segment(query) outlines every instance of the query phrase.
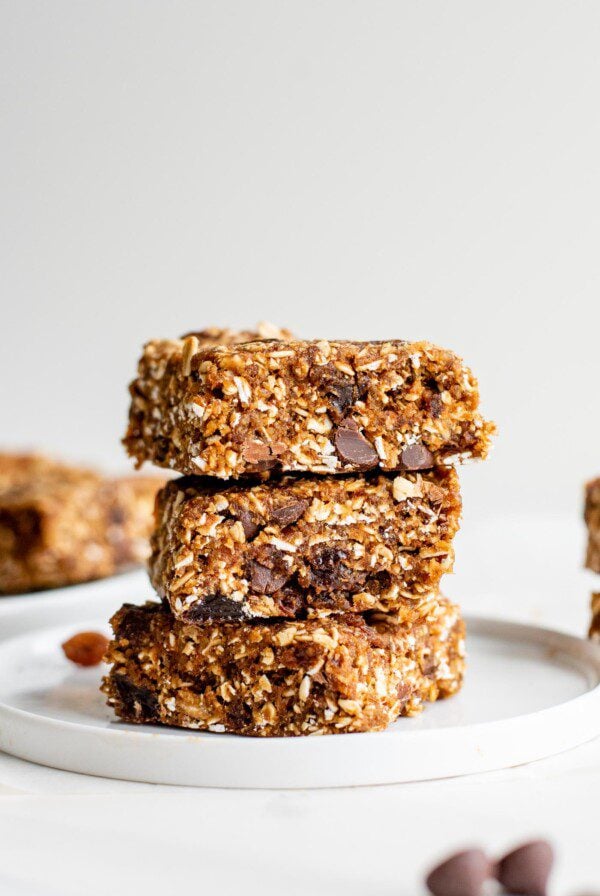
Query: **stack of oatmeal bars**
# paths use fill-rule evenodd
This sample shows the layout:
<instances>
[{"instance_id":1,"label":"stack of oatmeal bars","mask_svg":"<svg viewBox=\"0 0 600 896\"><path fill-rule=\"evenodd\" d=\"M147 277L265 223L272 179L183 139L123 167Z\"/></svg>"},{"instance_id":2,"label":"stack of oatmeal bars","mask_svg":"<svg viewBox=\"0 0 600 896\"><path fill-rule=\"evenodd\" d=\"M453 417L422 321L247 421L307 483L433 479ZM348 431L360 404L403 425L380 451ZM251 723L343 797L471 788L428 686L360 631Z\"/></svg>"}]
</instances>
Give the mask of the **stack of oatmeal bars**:
<instances>
[{"instance_id":1,"label":"stack of oatmeal bars","mask_svg":"<svg viewBox=\"0 0 600 896\"><path fill-rule=\"evenodd\" d=\"M425 342L386 341L381 343L294 340L288 332L269 329L255 334L213 330L146 344L133 384L126 449L140 466L145 460L181 473L158 494L149 575L161 602L123 606L112 619L114 635L106 657L112 667L102 686L110 704L121 719L256 736L302 735L380 730L400 716L416 714L425 703L457 692L464 671L464 626L457 607L439 595L440 578L453 567L453 540L459 525L461 503L456 463L468 458L485 458L495 426L480 417L477 382L458 356Z\"/></svg>"},{"instance_id":2,"label":"stack of oatmeal bars","mask_svg":"<svg viewBox=\"0 0 600 896\"><path fill-rule=\"evenodd\" d=\"M585 488L585 505L584 516L587 527L588 535L586 558L586 567L596 573L600 573L600 477L588 482ZM594 640L600 641L600 592L594 592L591 599L591 623L588 635Z\"/></svg>"}]
</instances>

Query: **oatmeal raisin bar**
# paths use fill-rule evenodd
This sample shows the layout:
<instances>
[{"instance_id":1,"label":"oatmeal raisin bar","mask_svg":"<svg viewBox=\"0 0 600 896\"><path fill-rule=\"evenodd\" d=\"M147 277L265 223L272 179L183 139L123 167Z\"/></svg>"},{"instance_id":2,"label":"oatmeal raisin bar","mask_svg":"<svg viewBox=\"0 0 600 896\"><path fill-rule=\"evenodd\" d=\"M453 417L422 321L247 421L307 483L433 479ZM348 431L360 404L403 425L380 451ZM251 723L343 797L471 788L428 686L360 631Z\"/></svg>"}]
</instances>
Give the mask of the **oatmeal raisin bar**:
<instances>
[{"instance_id":1,"label":"oatmeal raisin bar","mask_svg":"<svg viewBox=\"0 0 600 896\"><path fill-rule=\"evenodd\" d=\"M32 453L25 453L17 454L0 452L0 494L21 484L29 482L35 478L40 477L57 467L57 462L44 455Z\"/></svg>"},{"instance_id":2,"label":"oatmeal raisin bar","mask_svg":"<svg viewBox=\"0 0 600 896\"><path fill-rule=\"evenodd\" d=\"M149 538L153 525L153 511L156 492L165 481L155 477L105 478L92 471L64 465L41 456L0 454L0 594L13 594L61 586L103 577L134 564L145 562L149 553Z\"/></svg>"},{"instance_id":3,"label":"oatmeal raisin bar","mask_svg":"<svg viewBox=\"0 0 600 896\"><path fill-rule=\"evenodd\" d=\"M150 563L151 582L160 596L168 599L174 615L196 623L216 618L233 620L254 617L301 617L339 612L389 611L404 613L407 620L418 618L444 572L450 571L453 561L452 541L458 528L461 506L458 478L454 468L439 468L433 471L400 475L368 474L364 476L292 477L230 484L202 477L186 477L170 481L159 494Z\"/></svg>"},{"instance_id":4,"label":"oatmeal raisin bar","mask_svg":"<svg viewBox=\"0 0 600 896\"><path fill-rule=\"evenodd\" d=\"M477 382L462 360L451 352L425 342L264 341L206 348L194 333L185 339L155 341L147 343L131 388L130 419L124 445L140 466L145 460L183 473L235 478L248 474L294 471L327 474L369 470L378 467L387 471L428 469L439 463L450 464L469 457L485 458L495 427L478 414L479 396Z\"/></svg>"},{"instance_id":5,"label":"oatmeal raisin bar","mask_svg":"<svg viewBox=\"0 0 600 896\"><path fill-rule=\"evenodd\" d=\"M456 607L441 599L425 623L409 627L396 623L392 617L374 613L370 618L349 614L299 622L281 621L257 623L214 622L199 626L175 620L164 606L153 602L142 606L124 605L112 619L114 636L105 658L113 667L101 686L117 716L130 723L152 723L253 736L287 736L381 730L401 715L414 715L424 703L454 694L460 687L464 670L464 626Z\"/></svg>"},{"instance_id":6,"label":"oatmeal raisin bar","mask_svg":"<svg viewBox=\"0 0 600 896\"><path fill-rule=\"evenodd\" d=\"M588 529L588 541L586 559L586 566L594 572L600 573L600 477L586 484L585 497L585 519Z\"/></svg>"}]
</instances>

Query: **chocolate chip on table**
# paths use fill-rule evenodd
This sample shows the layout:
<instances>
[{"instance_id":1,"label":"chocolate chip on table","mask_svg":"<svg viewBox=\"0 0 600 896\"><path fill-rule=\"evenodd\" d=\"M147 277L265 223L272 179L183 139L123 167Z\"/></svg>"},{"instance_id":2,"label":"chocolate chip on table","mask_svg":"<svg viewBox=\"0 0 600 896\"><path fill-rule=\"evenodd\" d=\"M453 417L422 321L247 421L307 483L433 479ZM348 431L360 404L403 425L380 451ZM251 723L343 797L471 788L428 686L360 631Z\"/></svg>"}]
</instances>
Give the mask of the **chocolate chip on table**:
<instances>
[{"instance_id":1,"label":"chocolate chip on table","mask_svg":"<svg viewBox=\"0 0 600 896\"><path fill-rule=\"evenodd\" d=\"M335 447L341 460L358 468L366 469L376 466L379 459L377 452L373 446L359 430L358 426L352 418L348 418L339 425L334 437Z\"/></svg>"},{"instance_id":2,"label":"chocolate chip on table","mask_svg":"<svg viewBox=\"0 0 600 896\"><path fill-rule=\"evenodd\" d=\"M433 455L426 447L419 443L415 443L404 448L400 458L403 465L407 470L418 470L432 468L434 461Z\"/></svg>"},{"instance_id":3,"label":"chocolate chip on table","mask_svg":"<svg viewBox=\"0 0 600 896\"><path fill-rule=\"evenodd\" d=\"M537 840L525 844L505 855L499 862L495 871L495 875L502 886L508 893L517 894L524 896L546 896L548 881L554 860L554 852L552 847L546 840Z\"/></svg>"},{"instance_id":4,"label":"chocolate chip on table","mask_svg":"<svg viewBox=\"0 0 600 896\"><path fill-rule=\"evenodd\" d=\"M62 648L65 655L69 660L77 665L84 667L96 666L101 662L108 646L109 641L102 633L87 631L78 633L62 644Z\"/></svg>"},{"instance_id":5,"label":"chocolate chip on table","mask_svg":"<svg viewBox=\"0 0 600 896\"><path fill-rule=\"evenodd\" d=\"M309 505L307 500L298 500L284 505L280 507L273 509L270 514L269 520L277 523L282 527L290 525L298 520L304 513Z\"/></svg>"},{"instance_id":6,"label":"chocolate chip on table","mask_svg":"<svg viewBox=\"0 0 600 896\"><path fill-rule=\"evenodd\" d=\"M468 849L454 855L432 870L426 879L426 886L434 896L480 896L485 882L490 876L491 870L491 863L481 849Z\"/></svg>"}]
</instances>

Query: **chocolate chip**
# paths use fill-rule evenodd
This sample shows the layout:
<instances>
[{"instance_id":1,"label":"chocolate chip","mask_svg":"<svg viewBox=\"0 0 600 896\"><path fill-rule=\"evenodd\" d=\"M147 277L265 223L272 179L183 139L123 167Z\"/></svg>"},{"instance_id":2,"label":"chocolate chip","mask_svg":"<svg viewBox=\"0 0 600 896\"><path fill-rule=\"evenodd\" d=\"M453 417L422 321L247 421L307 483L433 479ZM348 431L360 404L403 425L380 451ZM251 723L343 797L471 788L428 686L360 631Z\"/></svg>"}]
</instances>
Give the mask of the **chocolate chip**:
<instances>
[{"instance_id":1,"label":"chocolate chip","mask_svg":"<svg viewBox=\"0 0 600 896\"><path fill-rule=\"evenodd\" d=\"M334 436L335 447L340 458L345 462L359 469L366 469L376 466L379 459L376 450L360 431L355 421L351 418L346 418L339 426Z\"/></svg>"},{"instance_id":2,"label":"chocolate chip","mask_svg":"<svg viewBox=\"0 0 600 896\"><path fill-rule=\"evenodd\" d=\"M128 604L123 605L116 618L114 625L115 637L119 639L125 639L129 641L135 641L147 631L149 617L161 613L163 607L158 603L143 606Z\"/></svg>"},{"instance_id":3,"label":"chocolate chip","mask_svg":"<svg viewBox=\"0 0 600 896\"><path fill-rule=\"evenodd\" d=\"M401 454L401 462L407 470L416 470L427 469L433 466L434 460L433 456L429 450L420 443L417 443L404 448Z\"/></svg>"},{"instance_id":4,"label":"chocolate chip","mask_svg":"<svg viewBox=\"0 0 600 896\"><path fill-rule=\"evenodd\" d=\"M470 849L455 854L431 871L426 880L426 886L434 896L480 896L484 883L490 875L490 861L480 849Z\"/></svg>"},{"instance_id":5,"label":"chocolate chip","mask_svg":"<svg viewBox=\"0 0 600 896\"><path fill-rule=\"evenodd\" d=\"M554 853L550 844L544 839L527 843L505 855L498 864L496 871L496 876L499 882L508 893L519 894L523 896L546 896L548 879L551 871L554 859Z\"/></svg>"},{"instance_id":6,"label":"chocolate chip","mask_svg":"<svg viewBox=\"0 0 600 896\"><path fill-rule=\"evenodd\" d=\"M270 470L278 464L278 455L283 454L287 449L284 443L279 442L268 444L256 440L243 442L242 452L242 456L245 461L255 466L257 471L265 471Z\"/></svg>"},{"instance_id":7,"label":"chocolate chip","mask_svg":"<svg viewBox=\"0 0 600 896\"><path fill-rule=\"evenodd\" d=\"M264 443L256 441L250 441L244 443L242 451L243 458L249 463L254 464L258 464L269 459L271 456L271 451L268 445Z\"/></svg>"},{"instance_id":8,"label":"chocolate chip","mask_svg":"<svg viewBox=\"0 0 600 896\"><path fill-rule=\"evenodd\" d=\"M231 726L231 731L240 731L252 726L252 709L244 700L243 696L235 696L227 707L227 712L228 722Z\"/></svg>"},{"instance_id":9,"label":"chocolate chip","mask_svg":"<svg viewBox=\"0 0 600 896\"><path fill-rule=\"evenodd\" d=\"M40 542L42 534L42 521L39 513L35 510L25 509L9 510L0 512L0 526L14 533L14 549L16 555L23 556Z\"/></svg>"},{"instance_id":10,"label":"chocolate chip","mask_svg":"<svg viewBox=\"0 0 600 896\"><path fill-rule=\"evenodd\" d=\"M425 491L428 498L432 504L440 504L444 501L445 494L444 490L432 483L427 483L425 487Z\"/></svg>"},{"instance_id":11,"label":"chocolate chip","mask_svg":"<svg viewBox=\"0 0 600 896\"><path fill-rule=\"evenodd\" d=\"M413 688L409 685L405 683L403 683L397 686L397 700L404 702L410 697L413 692Z\"/></svg>"},{"instance_id":12,"label":"chocolate chip","mask_svg":"<svg viewBox=\"0 0 600 896\"><path fill-rule=\"evenodd\" d=\"M421 661L420 665L421 667L421 671L425 676L430 677L435 673L438 667L438 663L434 655L430 655L424 657Z\"/></svg>"},{"instance_id":13,"label":"chocolate chip","mask_svg":"<svg viewBox=\"0 0 600 896\"><path fill-rule=\"evenodd\" d=\"M168 456L170 448L170 441L165 437L158 437L153 440L154 456L159 463L162 463Z\"/></svg>"},{"instance_id":14,"label":"chocolate chip","mask_svg":"<svg viewBox=\"0 0 600 896\"><path fill-rule=\"evenodd\" d=\"M251 580L250 585L253 591L260 593L265 593L271 582L271 570L267 567L257 562L252 562L251 567Z\"/></svg>"},{"instance_id":15,"label":"chocolate chip","mask_svg":"<svg viewBox=\"0 0 600 896\"><path fill-rule=\"evenodd\" d=\"M296 522L304 513L309 505L307 500L298 500L274 509L270 512L270 520L279 524L282 528Z\"/></svg>"},{"instance_id":16,"label":"chocolate chip","mask_svg":"<svg viewBox=\"0 0 600 896\"><path fill-rule=\"evenodd\" d=\"M252 513L247 510L239 510L237 513L237 519L241 522L244 532L246 540L251 540L257 535L260 530L260 526L256 523Z\"/></svg>"},{"instance_id":17,"label":"chocolate chip","mask_svg":"<svg viewBox=\"0 0 600 896\"><path fill-rule=\"evenodd\" d=\"M247 616L243 606L240 601L235 601L222 595L208 595L201 601L193 605L184 613L183 618L186 622L193 623L202 623L213 620L224 620L233 621L243 619Z\"/></svg>"},{"instance_id":18,"label":"chocolate chip","mask_svg":"<svg viewBox=\"0 0 600 896\"><path fill-rule=\"evenodd\" d=\"M116 674L112 678L127 718L134 717L138 722L158 720L159 715L157 698L149 689L135 685L126 675Z\"/></svg>"},{"instance_id":19,"label":"chocolate chip","mask_svg":"<svg viewBox=\"0 0 600 896\"><path fill-rule=\"evenodd\" d=\"M443 402L439 394L434 394L431 398L429 403L429 407L431 415L435 419L439 418L443 409Z\"/></svg>"},{"instance_id":20,"label":"chocolate chip","mask_svg":"<svg viewBox=\"0 0 600 896\"><path fill-rule=\"evenodd\" d=\"M250 565L250 587L254 593L269 595L279 590L287 581L289 577L287 571L270 568L256 561L252 561Z\"/></svg>"}]
</instances>

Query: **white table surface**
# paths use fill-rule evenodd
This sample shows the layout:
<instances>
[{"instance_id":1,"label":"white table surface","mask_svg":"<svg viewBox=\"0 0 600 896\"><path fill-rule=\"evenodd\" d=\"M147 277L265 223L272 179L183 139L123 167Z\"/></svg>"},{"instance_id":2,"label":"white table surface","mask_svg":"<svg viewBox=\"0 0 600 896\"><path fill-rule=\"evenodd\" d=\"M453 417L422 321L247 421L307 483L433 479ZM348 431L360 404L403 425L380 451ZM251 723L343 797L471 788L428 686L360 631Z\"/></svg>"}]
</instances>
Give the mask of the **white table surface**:
<instances>
[{"instance_id":1,"label":"white table surface","mask_svg":"<svg viewBox=\"0 0 600 896\"><path fill-rule=\"evenodd\" d=\"M600 890L600 866L595 825L600 794L600 741L595 741L565 754L526 766L474 777L396 786L313 791L243 791L176 788L103 780L38 767L0 754L0 893L5 894L73 895L158 894L214 890L224 894L342 894L419 896L424 871L445 853L469 844L480 844L495 854L532 835L549 837L558 847L558 861L552 883L552 896L575 896ZM584 530L577 518L516 518L464 526L457 545L457 574L447 580L446 593L460 600L467 611L546 625L582 635L588 622L588 603L595 577L580 570Z\"/></svg>"}]
</instances>

